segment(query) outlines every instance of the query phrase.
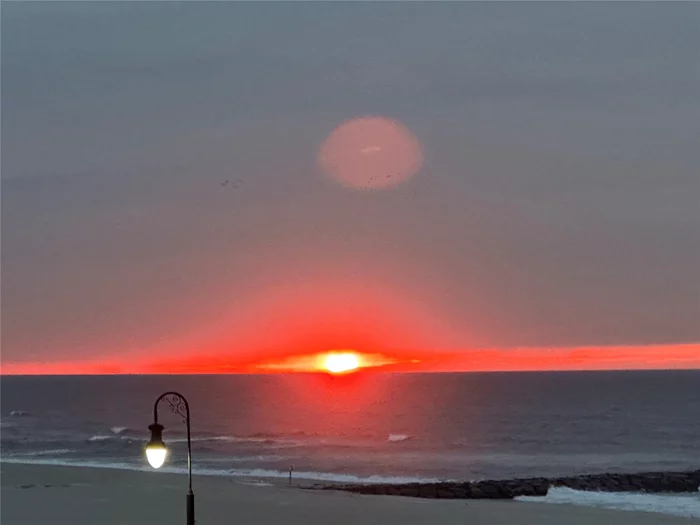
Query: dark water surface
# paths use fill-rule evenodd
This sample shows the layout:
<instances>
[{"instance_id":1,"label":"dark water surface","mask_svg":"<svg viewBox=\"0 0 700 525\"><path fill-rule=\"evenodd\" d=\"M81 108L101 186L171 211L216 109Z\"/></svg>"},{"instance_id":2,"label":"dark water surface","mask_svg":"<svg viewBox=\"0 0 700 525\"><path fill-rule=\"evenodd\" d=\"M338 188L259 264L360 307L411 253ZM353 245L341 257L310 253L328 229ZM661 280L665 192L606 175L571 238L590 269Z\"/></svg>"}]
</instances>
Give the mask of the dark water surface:
<instances>
[{"instance_id":1,"label":"dark water surface","mask_svg":"<svg viewBox=\"0 0 700 525\"><path fill-rule=\"evenodd\" d=\"M357 374L340 377L318 375L214 376L123 376L3 377L1 382L2 460L32 463L91 464L121 468L144 468L143 450L155 398L168 389L185 394L191 404L194 462L196 470L229 475L285 476L291 464L299 474L319 479L390 478L460 479L569 474L586 472L700 468L700 371L420 374ZM165 403L159 406L165 441L173 447L169 467L184 468L184 425Z\"/></svg>"}]
</instances>

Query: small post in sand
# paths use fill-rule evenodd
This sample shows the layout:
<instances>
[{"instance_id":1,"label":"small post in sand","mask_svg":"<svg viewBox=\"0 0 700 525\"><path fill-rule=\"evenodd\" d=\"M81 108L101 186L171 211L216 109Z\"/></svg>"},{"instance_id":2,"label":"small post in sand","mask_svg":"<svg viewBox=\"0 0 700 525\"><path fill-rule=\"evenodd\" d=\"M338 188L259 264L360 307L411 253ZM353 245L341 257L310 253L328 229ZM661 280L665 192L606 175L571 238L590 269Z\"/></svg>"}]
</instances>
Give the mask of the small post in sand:
<instances>
[{"instance_id":1,"label":"small post in sand","mask_svg":"<svg viewBox=\"0 0 700 525\"><path fill-rule=\"evenodd\" d=\"M293 466L290 466L289 471L289 483L291 486L292 480L292 478Z\"/></svg>"}]
</instances>

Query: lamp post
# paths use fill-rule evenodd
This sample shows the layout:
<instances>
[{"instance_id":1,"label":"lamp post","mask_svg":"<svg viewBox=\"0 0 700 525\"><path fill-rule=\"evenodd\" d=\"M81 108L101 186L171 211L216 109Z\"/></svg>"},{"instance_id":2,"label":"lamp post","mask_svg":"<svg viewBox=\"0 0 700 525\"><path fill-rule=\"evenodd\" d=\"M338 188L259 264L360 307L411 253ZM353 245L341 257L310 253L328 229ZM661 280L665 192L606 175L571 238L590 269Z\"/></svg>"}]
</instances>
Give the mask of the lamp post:
<instances>
[{"instance_id":1,"label":"lamp post","mask_svg":"<svg viewBox=\"0 0 700 525\"><path fill-rule=\"evenodd\" d=\"M164 393L157 398L154 404L153 413L154 422L148 427L151 432L151 437L146 447L146 455L149 463L152 467L157 469L163 465L168 454L168 450L162 439L162 432L164 427L158 423L158 405L161 400L166 400L170 406L172 412L180 416L185 424L187 429L187 453L188 475L187 510L187 525L195 525L194 512L194 495L192 489L191 448L190 425L190 414L189 405L185 397L176 392L169 391Z\"/></svg>"}]
</instances>

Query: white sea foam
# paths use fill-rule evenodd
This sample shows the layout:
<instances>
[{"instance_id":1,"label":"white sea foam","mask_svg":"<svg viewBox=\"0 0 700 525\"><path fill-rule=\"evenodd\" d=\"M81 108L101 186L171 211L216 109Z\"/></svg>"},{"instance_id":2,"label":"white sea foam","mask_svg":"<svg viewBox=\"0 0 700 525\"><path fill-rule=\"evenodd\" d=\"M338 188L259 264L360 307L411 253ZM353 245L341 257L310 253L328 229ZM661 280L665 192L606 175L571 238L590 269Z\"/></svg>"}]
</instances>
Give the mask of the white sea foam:
<instances>
[{"instance_id":1,"label":"white sea foam","mask_svg":"<svg viewBox=\"0 0 700 525\"><path fill-rule=\"evenodd\" d=\"M245 462L277 462L285 460L285 456L275 455L246 455L242 456L232 456L210 457L207 458L207 464L216 463L222 463L227 464Z\"/></svg>"},{"instance_id":2,"label":"white sea foam","mask_svg":"<svg viewBox=\"0 0 700 525\"><path fill-rule=\"evenodd\" d=\"M243 444L247 443L263 445L274 445L278 448L285 448L301 446L304 444L296 440L274 439L267 437L250 437L230 436L224 435L222 436L196 437L191 438L191 442L217 442L238 443ZM185 438L167 438L166 441L170 443L183 443L188 440Z\"/></svg>"},{"instance_id":3,"label":"white sea foam","mask_svg":"<svg viewBox=\"0 0 700 525\"><path fill-rule=\"evenodd\" d=\"M30 416L31 414L25 411L21 410L14 410L10 412L10 416L13 417L21 417Z\"/></svg>"},{"instance_id":4,"label":"white sea foam","mask_svg":"<svg viewBox=\"0 0 700 525\"><path fill-rule=\"evenodd\" d=\"M108 440L113 439L113 436L101 435L97 434L99 435L94 435L89 438L88 441L91 442L95 442Z\"/></svg>"},{"instance_id":5,"label":"white sea foam","mask_svg":"<svg viewBox=\"0 0 700 525\"><path fill-rule=\"evenodd\" d=\"M113 434L119 435L128 430L128 427L124 426L113 426L115 427L111 427L110 429Z\"/></svg>"},{"instance_id":6,"label":"white sea foam","mask_svg":"<svg viewBox=\"0 0 700 525\"><path fill-rule=\"evenodd\" d=\"M50 450L46 450L27 452L22 452L10 453L9 457L19 458L26 457L33 457L50 456L66 454L72 453L76 451L72 449L52 449Z\"/></svg>"},{"instance_id":7,"label":"white sea foam","mask_svg":"<svg viewBox=\"0 0 700 525\"><path fill-rule=\"evenodd\" d=\"M690 518L700 518L700 493L682 494L617 493L611 492L580 491L563 487L554 487L549 490L547 496L541 497L522 496L515 498L520 501L541 502L557 504L570 504L624 510L653 512Z\"/></svg>"},{"instance_id":8,"label":"white sea foam","mask_svg":"<svg viewBox=\"0 0 700 525\"><path fill-rule=\"evenodd\" d=\"M405 441L411 439L411 436L404 434L389 434L387 441L392 442L400 442Z\"/></svg>"}]
</instances>

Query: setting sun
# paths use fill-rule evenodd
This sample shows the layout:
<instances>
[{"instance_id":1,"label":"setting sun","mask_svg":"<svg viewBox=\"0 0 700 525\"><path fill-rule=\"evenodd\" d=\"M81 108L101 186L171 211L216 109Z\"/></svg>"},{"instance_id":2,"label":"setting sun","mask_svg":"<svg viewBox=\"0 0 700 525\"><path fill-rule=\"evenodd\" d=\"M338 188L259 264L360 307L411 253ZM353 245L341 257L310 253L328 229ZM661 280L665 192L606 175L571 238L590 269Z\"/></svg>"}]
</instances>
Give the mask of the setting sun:
<instances>
[{"instance_id":1,"label":"setting sun","mask_svg":"<svg viewBox=\"0 0 700 525\"><path fill-rule=\"evenodd\" d=\"M360 365L358 357L354 353L345 352L343 353L331 353L326 356L323 363L324 368L329 372L335 374L348 372L356 370Z\"/></svg>"}]
</instances>

